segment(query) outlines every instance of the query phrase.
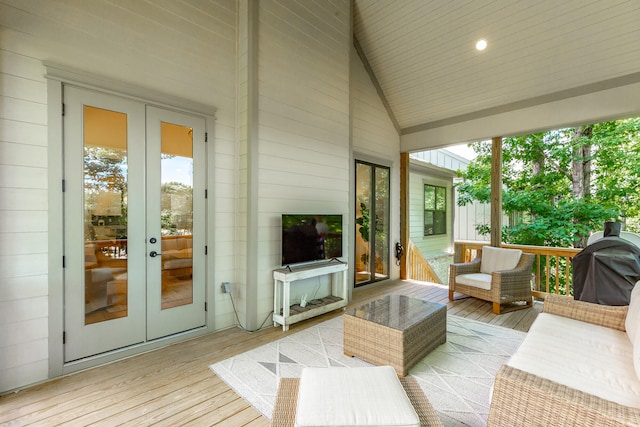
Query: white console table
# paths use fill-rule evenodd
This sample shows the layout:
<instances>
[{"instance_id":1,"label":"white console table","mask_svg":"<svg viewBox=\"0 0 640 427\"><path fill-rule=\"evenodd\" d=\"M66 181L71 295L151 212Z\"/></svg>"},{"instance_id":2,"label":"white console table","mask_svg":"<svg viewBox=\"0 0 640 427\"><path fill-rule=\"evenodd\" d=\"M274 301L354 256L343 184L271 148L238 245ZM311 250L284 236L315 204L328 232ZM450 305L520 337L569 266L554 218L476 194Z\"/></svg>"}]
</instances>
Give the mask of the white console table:
<instances>
[{"instance_id":1,"label":"white console table","mask_svg":"<svg viewBox=\"0 0 640 427\"><path fill-rule=\"evenodd\" d=\"M274 270L273 274L274 282L274 307L273 318L274 326L282 325L283 331L289 330L289 325L339 308L346 307L348 300L348 288L347 274L348 264L337 261L331 261L326 263L294 268L283 268ZM292 283L299 280L331 274L331 295L321 299L313 304L308 303L307 307L291 306L290 291Z\"/></svg>"}]
</instances>

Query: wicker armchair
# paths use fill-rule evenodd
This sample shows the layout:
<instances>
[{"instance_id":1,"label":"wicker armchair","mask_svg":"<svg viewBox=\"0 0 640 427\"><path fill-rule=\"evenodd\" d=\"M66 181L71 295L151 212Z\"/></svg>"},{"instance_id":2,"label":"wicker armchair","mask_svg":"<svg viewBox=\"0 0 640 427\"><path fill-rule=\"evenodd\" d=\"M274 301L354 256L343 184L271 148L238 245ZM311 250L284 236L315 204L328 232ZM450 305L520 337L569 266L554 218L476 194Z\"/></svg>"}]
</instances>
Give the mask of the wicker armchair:
<instances>
[{"instance_id":1,"label":"wicker armchair","mask_svg":"<svg viewBox=\"0 0 640 427\"><path fill-rule=\"evenodd\" d=\"M622 405L541 377L504 364L498 372L494 383L487 427L537 426L640 426L640 409ZM625 320L628 310L628 306L607 306L594 304L554 295L550 295L545 298L543 312L594 324L621 331L625 331ZM633 360L628 361L633 365Z\"/></svg>"},{"instance_id":2,"label":"wicker armchair","mask_svg":"<svg viewBox=\"0 0 640 427\"><path fill-rule=\"evenodd\" d=\"M517 308L524 308L532 306L531 283L531 275L535 254L521 253L516 265L512 269L487 272L482 266L482 250L475 259L469 263L463 263L451 264L449 282L449 299L453 301L455 292L492 302L494 314L501 314L501 304L526 301L526 305ZM474 284L470 284L468 278L482 278L489 283L488 289ZM490 248L494 251L515 251L512 249ZM489 247L485 247L487 252L489 251ZM501 256L499 253L494 255L492 256ZM464 278L459 277L464 275Z\"/></svg>"}]
</instances>

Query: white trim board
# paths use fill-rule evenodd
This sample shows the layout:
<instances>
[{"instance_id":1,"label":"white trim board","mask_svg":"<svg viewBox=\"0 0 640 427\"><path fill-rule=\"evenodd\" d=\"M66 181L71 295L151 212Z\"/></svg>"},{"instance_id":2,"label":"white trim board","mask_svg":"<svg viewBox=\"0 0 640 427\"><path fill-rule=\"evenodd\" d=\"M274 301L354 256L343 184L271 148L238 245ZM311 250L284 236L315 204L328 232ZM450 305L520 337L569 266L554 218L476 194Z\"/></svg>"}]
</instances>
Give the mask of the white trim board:
<instances>
[{"instance_id":1,"label":"white trim board","mask_svg":"<svg viewBox=\"0 0 640 427\"><path fill-rule=\"evenodd\" d=\"M196 114L202 116L210 116L214 119L217 110L214 106L203 104L138 86L129 84L108 78L87 73L47 62L45 62L46 71L45 78L60 81L67 84L71 84L82 87L95 90L100 89L119 96L138 100L161 107L172 109L178 109L185 112Z\"/></svg>"},{"instance_id":2,"label":"white trim board","mask_svg":"<svg viewBox=\"0 0 640 427\"><path fill-rule=\"evenodd\" d=\"M554 129L629 117L640 114L640 83L626 85L519 109L444 125L401 136L401 152L422 150L443 147L454 144L487 139L497 136L506 137Z\"/></svg>"}]
</instances>

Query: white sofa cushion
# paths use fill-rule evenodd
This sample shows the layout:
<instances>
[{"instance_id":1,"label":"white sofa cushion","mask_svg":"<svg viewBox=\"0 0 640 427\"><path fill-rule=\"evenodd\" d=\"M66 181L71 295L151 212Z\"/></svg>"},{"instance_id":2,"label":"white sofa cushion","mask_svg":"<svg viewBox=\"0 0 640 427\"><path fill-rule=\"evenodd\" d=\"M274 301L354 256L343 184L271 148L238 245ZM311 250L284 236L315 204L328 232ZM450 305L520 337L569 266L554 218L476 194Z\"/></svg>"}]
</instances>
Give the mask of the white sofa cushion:
<instances>
[{"instance_id":1,"label":"white sofa cushion","mask_svg":"<svg viewBox=\"0 0 640 427\"><path fill-rule=\"evenodd\" d=\"M640 280L634 286L631 295L630 303L625 321L625 327L627 335L631 342L633 347L633 353L634 367L638 378L640 379Z\"/></svg>"},{"instance_id":2,"label":"white sofa cushion","mask_svg":"<svg viewBox=\"0 0 640 427\"><path fill-rule=\"evenodd\" d=\"M640 345L640 335L638 335L638 331L640 331L640 280L635 284L631 294L630 304L629 306L627 316L625 320L625 326L628 336L632 343Z\"/></svg>"},{"instance_id":3,"label":"white sofa cushion","mask_svg":"<svg viewBox=\"0 0 640 427\"><path fill-rule=\"evenodd\" d=\"M532 325L527 335L519 348L509 361L508 365L546 379L622 405L640 409L640 381L635 374L632 361L633 353L632 346L625 332L547 313L540 313Z\"/></svg>"},{"instance_id":4,"label":"white sofa cushion","mask_svg":"<svg viewBox=\"0 0 640 427\"><path fill-rule=\"evenodd\" d=\"M491 282L492 278L490 274L480 273L473 273L469 274L465 274L456 276L455 281L457 283L482 289L487 290L491 290Z\"/></svg>"},{"instance_id":5,"label":"white sofa cushion","mask_svg":"<svg viewBox=\"0 0 640 427\"><path fill-rule=\"evenodd\" d=\"M514 249L500 248L489 246L484 246L482 249L482 254L480 271L483 273L490 274L495 271L511 270L516 267L522 254L522 250Z\"/></svg>"},{"instance_id":6,"label":"white sofa cushion","mask_svg":"<svg viewBox=\"0 0 640 427\"><path fill-rule=\"evenodd\" d=\"M304 368L300 378L295 425L299 427L334 426L396 426L419 427L420 421L401 384L394 369L388 365L377 367L333 368Z\"/></svg>"}]
</instances>

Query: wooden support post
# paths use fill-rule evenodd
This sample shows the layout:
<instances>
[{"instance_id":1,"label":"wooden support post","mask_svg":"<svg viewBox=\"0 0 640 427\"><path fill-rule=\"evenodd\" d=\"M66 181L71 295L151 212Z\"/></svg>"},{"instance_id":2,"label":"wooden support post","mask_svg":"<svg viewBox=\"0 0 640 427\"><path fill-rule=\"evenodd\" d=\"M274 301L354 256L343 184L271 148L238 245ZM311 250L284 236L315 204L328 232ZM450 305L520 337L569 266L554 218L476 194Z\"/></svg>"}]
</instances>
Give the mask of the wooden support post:
<instances>
[{"instance_id":1,"label":"wooden support post","mask_svg":"<svg viewBox=\"0 0 640 427\"><path fill-rule=\"evenodd\" d=\"M491 167L491 225L490 244L495 247L499 247L502 241L502 137L493 137L492 142Z\"/></svg>"},{"instance_id":2,"label":"wooden support post","mask_svg":"<svg viewBox=\"0 0 640 427\"><path fill-rule=\"evenodd\" d=\"M407 254L409 241L409 161L409 153L401 153L400 162L400 242L405 249L400 261L400 279L407 279L407 272L408 268L407 263L408 258Z\"/></svg>"}]
</instances>

